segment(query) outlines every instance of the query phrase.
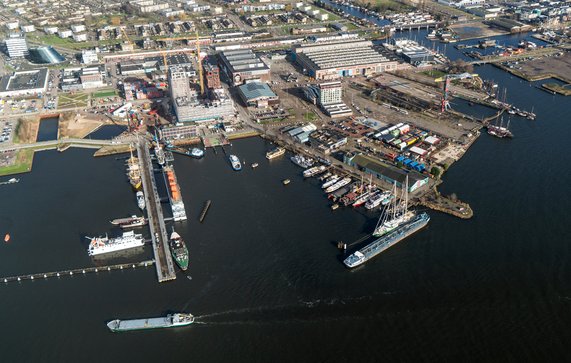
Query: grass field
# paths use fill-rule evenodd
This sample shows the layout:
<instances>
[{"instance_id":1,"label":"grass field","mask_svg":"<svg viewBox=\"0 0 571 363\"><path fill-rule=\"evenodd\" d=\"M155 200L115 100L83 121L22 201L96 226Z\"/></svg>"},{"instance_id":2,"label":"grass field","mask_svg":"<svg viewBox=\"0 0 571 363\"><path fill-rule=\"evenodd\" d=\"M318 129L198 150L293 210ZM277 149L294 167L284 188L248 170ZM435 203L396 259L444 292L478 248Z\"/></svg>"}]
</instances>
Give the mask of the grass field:
<instances>
[{"instance_id":1,"label":"grass field","mask_svg":"<svg viewBox=\"0 0 571 363\"><path fill-rule=\"evenodd\" d=\"M88 94L82 93L78 93L76 94L60 94L58 100L58 109L68 108L73 107L87 107Z\"/></svg>"},{"instance_id":2,"label":"grass field","mask_svg":"<svg viewBox=\"0 0 571 363\"><path fill-rule=\"evenodd\" d=\"M430 70L421 72L420 73L428 76L434 78L438 78L442 77L447 74L446 73L439 70Z\"/></svg>"},{"instance_id":3,"label":"grass field","mask_svg":"<svg viewBox=\"0 0 571 363\"><path fill-rule=\"evenodd\" d=\"M114 97L117 95L117 91L115 90L101 90L103 91L95 92L92 95L93 98L99 98Z\"/></svg>"},{"instance_id":4,"label":"grass field","mask_svg":"<svg viewBox=\"0 0 571 363\"><path fill-rule=\"evenodd\" d=\"M32 39L47 45L59 46L71 49L80 49L82 44L74 42L71 38L61 38L56 35L50 35L47 34L34 37Z\"/></svg>"},{"instance_id":5,"label":"grass field","mask_svg":"<svg viewBox=\"0 0 571 363\"><path fill-rule=\"evenodd\" d=\"M14 164L6 167L0 167L0 176L5 176L9 175L22 173L31 171L33 162L34 150L28 149L18 151L15 162Z\"/></svg>"},{"instance_id":6,"label":"grass field","mask_svg":"<svg viewBox=\"0 0 571 363\"><path fill-rule=\"evenodd\" d=\"M317 119L317 115L313 112L306 112L304 115L304 120L309 122L314 121Z\"/></svg>"},{"instance_id":7,"label":"grass field","mask_svg":"<svg viewBox=\"0 0 571 363\"><path fill-rule=\"evenodd\" d=\"M411 7L402 3L398 1L392 0L360 0L357 2L361 5L369 4L369 9L377 9L381 11L385 11L389 10L396 11L410 11Z\"/></svg>"}]
</instances>

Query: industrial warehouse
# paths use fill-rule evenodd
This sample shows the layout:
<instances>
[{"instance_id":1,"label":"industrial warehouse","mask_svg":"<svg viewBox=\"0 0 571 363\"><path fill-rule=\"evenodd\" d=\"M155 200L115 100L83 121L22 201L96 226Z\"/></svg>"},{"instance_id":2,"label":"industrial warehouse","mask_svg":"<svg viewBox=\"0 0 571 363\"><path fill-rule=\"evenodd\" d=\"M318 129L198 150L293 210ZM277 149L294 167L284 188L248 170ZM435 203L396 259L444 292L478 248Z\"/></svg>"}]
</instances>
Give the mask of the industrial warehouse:
<instances>
[{"instance_id":1,"label":"industrial warehouse","mask_svg":"<svg viewBox=\"0 0 571 363\"><path fill-rule=\"evenodd\" d=\"M270 68L250 49L240 49L236 50L231 50L223 51L220 56L221 60L221 67L231 81L233 86L237 86L251 80L259 80L263 82L269 82L270 78Z\"/></svg>"},{"instance_id":2,"label":"industrial warehouse","mask_svg":"<svg viewBox=\"0 0 571 363\"><path fill-rule=\"evenodd\" d=\"M333 42L323 44L317 43L295 45L293 49L293 56L295 60L305 71L311 77L317 80L331 80L346 76L366 75L398 69L398 61L393 56L381 53L381 50L374 47L372 41L362 40L352 40L348 41Z\"/></svg>"},{"instance_id":3,"label":"industrial warehouse","mask_svg":"<svg viewBox=\"0 0 571 363\"><path fill-rule=\"evenodd\" d=\"M49 72L47 68L38 69L38 70L15 72L11 75L6 75L0 79L0 97L4 97L8 96L10 97L43 93L47 88Z\"/></svg>"},{"instance_id":4,"label":"industrial warehouse","mask_svg":"<svg viewBox=\"0 0 571 363\"><path fill-rule=\"evenodd\" d=\"M401 169L384 163L374 158L361 154L355 155L346 155L344 160L346 164L355 167L360 170L372 175L390 184L395 184L401 189L405 183L407 176L408 180L409 192L413 192L424 185L428 184L429 177L414 171L407 172Z\"/></svg>"}]
</instances>

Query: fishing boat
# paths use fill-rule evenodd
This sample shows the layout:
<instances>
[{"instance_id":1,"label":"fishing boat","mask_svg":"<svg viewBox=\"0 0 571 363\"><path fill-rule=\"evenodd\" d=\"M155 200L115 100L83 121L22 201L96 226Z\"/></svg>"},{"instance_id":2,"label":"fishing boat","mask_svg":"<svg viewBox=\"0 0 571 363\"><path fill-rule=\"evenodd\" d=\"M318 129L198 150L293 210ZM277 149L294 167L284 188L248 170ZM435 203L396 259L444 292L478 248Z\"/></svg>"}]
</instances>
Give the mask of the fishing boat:
<instances>
[{"instance_id":1,"label":"fishing boat","mask_svg":"<svg viewBox=\"0 0 571 363\"><path fill-rule=\"evenodd\" d=\"M279 147L275 149L267 152L266 154L266 158L269 160L280 156L284 154L285 153L285 149Z\"/></svg>"},{"instance_id":2,"label":"fishing boat","mask_svg":"<svg viewBox=\"0 0 571 363\"><path fill-rule=\"evenodd\" d=\"M334 184L325 189L326 194L327 193L331 193L350 183L352 179L350 177L346 177L338 181Z\"/></svg>"},{"instance_id":3,"label":"fishing boat","mask_svg":"<svg viewBox=\"0 0 571 363\"><path fill-rule=\"evenodd\" d=\"M322 185L322 189L325 189L331 186L337 182L340 178L340 176L334 175L333 175L325 181Z\"/></svg>"},{"instance_id":4,"label":"fishing boat","mask_svg":"<svg viewBox=\"0 0 571 363\"><path fill-rule=\"evenodd\" d=\"M142 191L138 191L136 194L137 201L138 207L142 210L146 209L145 208L145 201L144 194Z\"/></svg>"}]
</instances>

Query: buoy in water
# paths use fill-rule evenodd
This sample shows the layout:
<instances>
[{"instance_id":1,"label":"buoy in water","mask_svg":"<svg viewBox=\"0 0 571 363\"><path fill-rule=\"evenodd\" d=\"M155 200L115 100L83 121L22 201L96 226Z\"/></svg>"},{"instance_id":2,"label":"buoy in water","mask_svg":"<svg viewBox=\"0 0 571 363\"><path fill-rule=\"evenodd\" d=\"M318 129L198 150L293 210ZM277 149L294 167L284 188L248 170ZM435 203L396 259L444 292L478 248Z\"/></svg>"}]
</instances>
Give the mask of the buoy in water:
<instances>
[{"instance_id":1,"label":"buoy in water","mask_svg":"<svg viewBox=\"0 0 571 363\"><path fill-rule=\"evenodd\" d=\"M4 242L8 242L10 239L11 238L9 234L6 234L4 238Z\"/></svg>"}]
</instances>

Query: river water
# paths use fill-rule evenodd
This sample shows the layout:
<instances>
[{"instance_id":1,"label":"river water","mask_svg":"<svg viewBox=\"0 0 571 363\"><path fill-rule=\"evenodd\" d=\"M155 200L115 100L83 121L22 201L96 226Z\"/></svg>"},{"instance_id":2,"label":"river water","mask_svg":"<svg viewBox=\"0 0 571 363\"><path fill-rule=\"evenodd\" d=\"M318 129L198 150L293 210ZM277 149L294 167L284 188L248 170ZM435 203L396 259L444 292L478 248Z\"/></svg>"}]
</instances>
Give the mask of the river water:
<instances>
[{"instance_id":1,"label":"river water","mask_svg":"<svg viewBox=\"0 0 571 363\"><path fill-rule=\"evenodd\" d=\"M303 181L299 169L284 157L268 163L263 154L272 146L257 138L236 141L228 151L260 167L233 172L224 153L209 151L202 161L178 156L174 163L190 220L174 225L190 246L190 268L173 282L157 284L154 267L1 285L0 320L3 324L2 362L198 361L205 362L316 362L568 361L571 357L567 342L571 336L571 240L569 212L571 175L568 168L571 99L549 94L488 65L476 71L508 88L508 101L526 110L534 106L536 122L514 117L511 127L516 137L512 140L502 140L482 135L469 152L444 175L443 194L454 193L471 204L476 216L468 222L432 211L430 226L356 270L347 271L335 246L336 241L352 242L372 231L377 215L343 209L332 212L315 179ZM13 238L0 246L0 276L6 276L127 261L141 261L151 256L149 249L110 261L93 261L87 256L85 236L121 233L111 228L110 219L138 213L134 196L125 177L124 161L115 157L91 158L93 150L71 149L62 153L51 151L36 153L33 172L21 175L19 184L0 186L0 235L9 232ZM181 310L197 315L197 325L180 329L111 334L104 324L111 319L155 316ZM212 199L212 206L203 224L197 220L205 200ZM280 183L285 177L293 180L287 187Z\"/></svg>"}]
</instances>

